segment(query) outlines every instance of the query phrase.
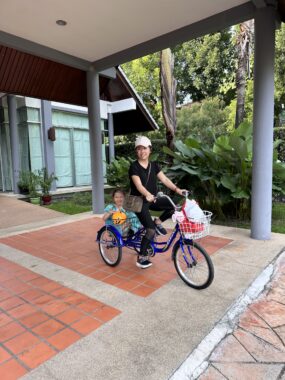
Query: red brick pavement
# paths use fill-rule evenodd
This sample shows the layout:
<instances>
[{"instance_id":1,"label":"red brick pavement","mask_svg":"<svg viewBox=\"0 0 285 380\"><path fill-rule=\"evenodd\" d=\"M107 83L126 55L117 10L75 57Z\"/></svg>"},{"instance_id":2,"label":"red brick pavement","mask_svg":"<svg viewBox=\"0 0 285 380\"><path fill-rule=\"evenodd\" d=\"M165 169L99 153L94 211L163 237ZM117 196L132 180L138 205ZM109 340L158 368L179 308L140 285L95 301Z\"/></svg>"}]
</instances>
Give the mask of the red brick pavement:
<instances>
[{"instance_id":1,"label":"red brick pavement","mask_svg":"<svg viewBox=\"0 0 285 380\"><path fill-rule=\"evenodd\" d=\"M96 329L119 314L121 311L72 290L5 259L0 257L0 380L7 380L17 379L63 350L67 347Z\"/></svg>"},{"instance_id":2,"label":"red brick pavement","mask_svg":"<svg viewBox=\"0 0 285 380\"><path fill-rule=\"evenodd\" d=\"M96 241L96 233L103 225L102 219L94 217L94 218L39 230L34 232L25 233L15 236L0 239L0 242L48 261L80 273L91 278L93 278L140 296L145 297L173 279L177 276L169 251L163 254L158 254L152 260L154 265L145 272L135 266L136 256L133 251L123 249L123 257L120 265L116 267L109 267L101 259ZM202 239L201 243L208 253L212 254L232 241L233 240L210 236ZM166 237L160 237L164 242Z\"/></svg>"},{"instance_id":3,"label":"red brick pavement","mask_svg":"<svg viewBox=\"0 0 285 380\"><path fill-rule=\"evenodd\" d=\"M285 379L285 255L279 264L277 274L267 290L262 297L248 307L245 312L241 315L237 328L221 342L211 355L210 360L210 365L204 374L200 376L199 380L218 380L227 379L231 380L235 379L250 380L281 380Z\"/></svg>"}]
</instances>

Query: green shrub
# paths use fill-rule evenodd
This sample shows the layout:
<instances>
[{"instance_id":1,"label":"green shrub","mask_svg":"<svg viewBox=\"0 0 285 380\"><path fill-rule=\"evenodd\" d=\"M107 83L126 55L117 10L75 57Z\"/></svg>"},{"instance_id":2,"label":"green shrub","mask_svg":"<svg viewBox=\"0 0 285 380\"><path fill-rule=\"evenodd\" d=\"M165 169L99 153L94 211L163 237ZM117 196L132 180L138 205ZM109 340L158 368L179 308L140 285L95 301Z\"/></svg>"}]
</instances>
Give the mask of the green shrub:
<instances>
[{"instance_id":1,"label":"green shrub","mask_svg":"<svg viewBox=\"0 0 285 380\"><path fill-rule=\"evenodd\" d=\"M29 192L30 172L31 171L20 171L19 174L19 180L17 184L21 192L21 193L26 194Z\"/></svg>"},{"instance_id":2,"label":"green shrub","mask_svg":"<svg viewBox=\"0 0 285 380\"><path fill-rule=\"evenodd\" d=\"M204 208L214 211L218 218L223 218L227 215L231 215L241 219L249 219L251 194L252 154L252 128L248 123L244 122L235 130L229 134L220 136L210 147L196 139L190 137L183 142L178 140L175 144L176 150L174 153L165 147L164 151L174 157L174 164L167 172L179 185L193 190L194 196ZM274 175L273 182L273 189L274 193L285 194L285 165L277 161L277 155L276 148L280 142L276 141L274 147L275 149L274 154L273 171Z\"/></svg>"},{"instance_id":3,"label":"green shrub","mask_svg":"<svg viewBox=\"0 0 285 380\"><path fill-rule=\"evenodd\" d=\"M55 176L54 173L49 174L46 168L42 168L42 169L38 171L39 179L39 184L43 195L49 195L50 190L53 182L54 181L58 180L58 177Z\"/></svg>"},{"instance_id":4,"label":"green shrub","mask_svg":"<svg viewBox=\"0 0 285 380\"><path fill-rule=\"evenodd\" d=\"M129 189L130 185L129 177L128 173L130 165L133 161L131 158L127 158L121 157L119 159L115 159L112 163L107 165L107 169L106 173L107 183L111 186L113 186L117 188L121 188L127 190Z\"/></svg>"}]
</instances>

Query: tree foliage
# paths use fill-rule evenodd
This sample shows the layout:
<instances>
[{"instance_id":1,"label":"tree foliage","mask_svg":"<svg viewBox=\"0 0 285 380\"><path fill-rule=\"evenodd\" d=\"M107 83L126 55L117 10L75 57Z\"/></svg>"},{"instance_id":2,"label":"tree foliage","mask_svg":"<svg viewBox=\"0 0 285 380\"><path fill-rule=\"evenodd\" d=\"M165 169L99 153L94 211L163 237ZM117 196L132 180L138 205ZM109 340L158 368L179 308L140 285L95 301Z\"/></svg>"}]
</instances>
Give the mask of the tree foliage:
<instances>
[{"instance_id":1,"label":"tree foliage","mask_svg":"<svg viewBox=\"0 0 285 380\"><path fill-rule=\"evenodd\" d=\"M251 48L253 37L253 20L249 20L242 23L237 26L236 31L237 31L235 41L236 39L237 58L236 81L236 107L235 128L237 128L244 119L246 114L245 108L246 88L246 81L250 71L250 56Z\"/></svg>"},{"instance_id":2,"label":"tree foliage","mask_svg":"<svg viewBox=\"0 0 285 380\"><path fill-rule=\"evenodd\" d=\"M159 77L160 73L160 69L159 65L160 61L160 53L154 53L132 61L124 64L123 63L122 67L128 78L140 96L150 112L156 121L159 125L163 125L161 111L161 94Z\"/></svg>"},{"instance_id":3,"label":"tree foliage","mask_svg":"<svg viewBox=\"0 0 285 380\"><path fill-rule=\"evenodd\" d=\"M226 127L227 115L224 109L223 104L217 97L212 99L207 99L199 103L194 103L186 107L182 107L177 113L177 133L176 138L183 141L190 136L197 138L207 144L211 144L215 139L226 131Z\"/></svg>"},{"instance_id":4,"label":"tree foliage","mask_svg":"<svg viewBox=\"0 0 285 380\"><path fill-rule=\"evenodd\" d=\"M275 56L275 100L277 108L277 112L280 112L282 103L285 104L285 26L282 22L280 30L279 28L276 33Z\"/></svg>"},{"instance_id":5,"label":"tree foliage","mask_svg":"<svg viewBox=\"0 0 285 380\"><path fill-rule=\"evenodd\" d=\"M232 42L232 36L229 28L217 33L211 34L189 41L177 46L174 50L175 60L175 76L177 79L177 98L179 103L183 103L187 100L200 101L208 97L213 97L221 95L220 90L221 86L226 83L234 80L235 65L234 61L236 56L235 48ZM222 95L227 104L232 98L234 93L232 89L228 87L228 91Z\"/></svg>"},{"instance_id":6,"label":"tree foliage","mask_svg":"<svg viewBox=\"0 0 285 380\"><path fill-rule=\"evenodd\" d=\"M174 140L177 127L176 116L176 86L177 82L174 77L174 57L172 52L170 48L161 51L160 58L160 81L161 91L162 113L163 118L166 131L166 140L167 146L172 150L174 146Z\"/></svg>"}]
</instances>

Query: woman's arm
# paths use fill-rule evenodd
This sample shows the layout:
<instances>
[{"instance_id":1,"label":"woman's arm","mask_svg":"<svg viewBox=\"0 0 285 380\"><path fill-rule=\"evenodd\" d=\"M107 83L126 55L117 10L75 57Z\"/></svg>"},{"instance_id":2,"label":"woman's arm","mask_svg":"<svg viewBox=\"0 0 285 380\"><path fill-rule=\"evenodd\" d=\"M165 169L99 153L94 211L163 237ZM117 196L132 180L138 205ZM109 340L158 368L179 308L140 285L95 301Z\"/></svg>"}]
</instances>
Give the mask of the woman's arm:
<instances>
[{"instance_id":1,"label":"woman's arm","mask_svg":"<svg viewBox=\"0 0 285 380\"><path fill-rule=\"evenodd\" d=\"M183 190L182 190L175 185L161 170L157 175L158 179L167 187L171 190L177 193L182 196L183 194L182 195Z\"/></svg>"},{"instance_id":2,"label":"woman's arm","mask_svg":"<svg viewBox=\"0 0 285 380\"><path fill-rule=\"evenodd\" d=\"M138 191L145 197L148 202L153 202L154 200L154 195L149 192L142 184L140 177L135 175L132 175L132 180Z\"/></svg>"}]
</instances>

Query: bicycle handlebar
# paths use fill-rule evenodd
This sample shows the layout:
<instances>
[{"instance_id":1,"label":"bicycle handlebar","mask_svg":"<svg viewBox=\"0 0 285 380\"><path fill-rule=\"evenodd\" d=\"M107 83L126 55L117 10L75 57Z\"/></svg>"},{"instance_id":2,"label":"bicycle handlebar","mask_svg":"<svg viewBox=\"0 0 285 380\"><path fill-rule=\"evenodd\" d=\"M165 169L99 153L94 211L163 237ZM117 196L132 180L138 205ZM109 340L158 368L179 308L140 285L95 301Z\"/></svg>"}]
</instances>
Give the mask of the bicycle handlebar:
<instances>
[{"instance_id":1,"label":"bicycle handlebar","mask_svg":"<svg viewBox=\"0 0 285 380\"><path fill-rule=\"evenodd\" d=\"M162 192L158 192L155 198L157 199L160 198L164 197L164 198L168 199L170 203L171 203L175 210L177 210L181 209L182 206L177 206L170 197ZM183 195L184 195L186 199L190 193L190 191L185 190L184 192L183 190Z\"/></svg>"}]
</instances>

